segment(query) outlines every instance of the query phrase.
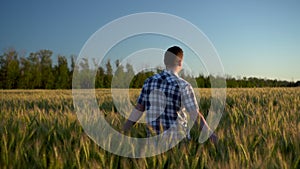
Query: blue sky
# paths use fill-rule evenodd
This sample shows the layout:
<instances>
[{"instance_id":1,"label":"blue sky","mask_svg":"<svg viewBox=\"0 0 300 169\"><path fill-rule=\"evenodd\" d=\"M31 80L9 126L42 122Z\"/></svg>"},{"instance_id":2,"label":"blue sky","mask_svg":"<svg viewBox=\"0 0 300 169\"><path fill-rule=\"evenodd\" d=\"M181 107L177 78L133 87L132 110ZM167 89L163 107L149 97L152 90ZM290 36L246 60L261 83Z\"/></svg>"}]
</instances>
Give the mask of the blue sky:
<instances>
[{"instance_id":1,"label":"blue sky","mask_svg":"<svg viewBox=\"0 0 300 169\"><path fill-rule=\"evenodd\" d=\"M240 76L255 77L296 81L300 79L300 1L292 0L283 1L273 0L239 1L214 1L214 3L207 1L196 1L192 2L168 0L162 1L155 0L149 1L134 0L126 1L79 1L75 0L71 1L55 1L57 0L45 1L32 0L24 1L7 0L0 2L0 19L1 23L0 32L0 47L1 53L6 49L12 47L19 51L28 53L37 51L41 49L49 49L53 51L55 55L60 54L67 56L73 55L78 55L81 49L90 36L100 28L106 24L120 17L139 12L160 12L173 14L183 18L189 21L198 27L208 37L215 47L218 52L224 67L225 73L236 77Z\"/></svg>"}]
</instances>

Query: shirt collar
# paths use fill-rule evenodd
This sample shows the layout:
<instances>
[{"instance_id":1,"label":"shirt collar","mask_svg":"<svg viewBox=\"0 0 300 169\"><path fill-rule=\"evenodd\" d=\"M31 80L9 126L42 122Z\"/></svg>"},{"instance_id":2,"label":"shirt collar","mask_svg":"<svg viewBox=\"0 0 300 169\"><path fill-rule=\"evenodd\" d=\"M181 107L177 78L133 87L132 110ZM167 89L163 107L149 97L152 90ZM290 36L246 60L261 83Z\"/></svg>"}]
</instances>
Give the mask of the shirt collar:
<instances>
[{"instance_id":1,"label":"shirt collar","mask_svg":"<svg viewBox=\"0 0 300 169\"><path fill-rule=\"evenodd\" d=\"M178 73L174 72L175 71L167 70L168 69L164 70L169 74L174 75L177 77L179 77Z\"/></svg>"}]
</instances>

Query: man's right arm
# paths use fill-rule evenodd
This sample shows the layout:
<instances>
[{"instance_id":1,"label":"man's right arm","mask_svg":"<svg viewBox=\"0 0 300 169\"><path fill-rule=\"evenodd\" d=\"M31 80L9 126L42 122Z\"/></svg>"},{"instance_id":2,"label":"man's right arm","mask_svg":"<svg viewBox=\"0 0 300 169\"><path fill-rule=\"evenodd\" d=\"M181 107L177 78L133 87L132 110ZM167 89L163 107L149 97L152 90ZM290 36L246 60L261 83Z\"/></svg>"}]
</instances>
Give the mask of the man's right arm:
<instances>
[{"instance_id":1,"label":"man's right arm","mask_svg":"<svg viewBox=\"0 0 300 169\"><path fill-rule=\"evenodd\" d=\"M217 138L217 137L210 128L207 123L204 117L200 111L199 110L197 102L194 91L191 85L187 85L185 89L184 88L182 95L183 102L185 106L185 107L190 114L191 118L194 119L196 119L198 115L199 117L201 122L200 123L201 131L211 134L211 137L210 137L213 142L216 143L218 139Z\"/></svg>"},{"instance_id":2,"label":"man's right arm","mask_svg":"<svg viewBox=\"0 0 300 169\"><path fill-rule=\"evenodd\" d=\"M218 142L218 138L216 134L211 129L207 123L204 117L201 112L197 110L197 114L199 115L200 120L200 124L201 132L205 132L211 134L210 138L213 143L216 144ZM195 113L196 115L196 112Z\"/></svg>"},{"instance_id":3,"label":"man's right arm","mask_svg":"<svg viewBox=\"0 0 300 169\"><path fill-rule=\"evenodd\" d=\"M143 105L139 104L136 104L138 105L134 108L129 117L125 123L123 127L123 131L127 132L141 117L145 108Z\"/></svg>"}]
</instances>

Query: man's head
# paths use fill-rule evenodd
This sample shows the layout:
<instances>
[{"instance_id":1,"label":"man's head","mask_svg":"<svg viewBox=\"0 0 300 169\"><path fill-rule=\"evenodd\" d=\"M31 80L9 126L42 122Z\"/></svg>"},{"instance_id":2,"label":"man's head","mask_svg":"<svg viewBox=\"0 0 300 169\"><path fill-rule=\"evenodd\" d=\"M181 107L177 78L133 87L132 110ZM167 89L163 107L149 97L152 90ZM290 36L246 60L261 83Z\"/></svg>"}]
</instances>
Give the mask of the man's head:
<instances>
[{"instance_id":1,"label":"man's head","mask_svg":"<svg viewBox=\"0 0 300 169\"><path fill-rule=\"evenodd\" d=\"M183 51L180 47L176 46L171 46L173 47L168 48L166 52L165 51L164 59L164 63L168 70L169 69L174 69L179 72L182 68L183 55Z\"/></svg>"}]
</instances>

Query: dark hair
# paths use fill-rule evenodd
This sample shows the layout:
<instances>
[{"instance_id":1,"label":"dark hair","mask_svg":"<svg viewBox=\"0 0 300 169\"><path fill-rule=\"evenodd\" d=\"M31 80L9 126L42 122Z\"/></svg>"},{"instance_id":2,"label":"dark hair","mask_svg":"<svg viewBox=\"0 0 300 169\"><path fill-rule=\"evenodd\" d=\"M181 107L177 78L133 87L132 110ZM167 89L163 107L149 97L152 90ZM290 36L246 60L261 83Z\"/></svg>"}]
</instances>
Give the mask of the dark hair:
<instances>
[{"instance_id":1,"label":"dark hair","mask_svg":"<svg viewBox=\"0 0 300 169\"><path fill-rule=\"evenodd\" d=\"M175 63L179 60L178 59L182 60L183 55L179 55L182 54L183 54L183 50L179 47L177 46L173 46L169 48L168 48L166 52L165 53L164 58L164 62L166 66L173 66L177 64Z\"/></svg>"}]
</instances>

